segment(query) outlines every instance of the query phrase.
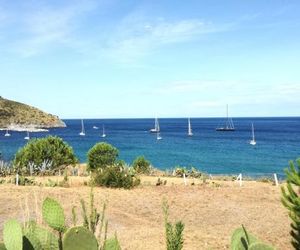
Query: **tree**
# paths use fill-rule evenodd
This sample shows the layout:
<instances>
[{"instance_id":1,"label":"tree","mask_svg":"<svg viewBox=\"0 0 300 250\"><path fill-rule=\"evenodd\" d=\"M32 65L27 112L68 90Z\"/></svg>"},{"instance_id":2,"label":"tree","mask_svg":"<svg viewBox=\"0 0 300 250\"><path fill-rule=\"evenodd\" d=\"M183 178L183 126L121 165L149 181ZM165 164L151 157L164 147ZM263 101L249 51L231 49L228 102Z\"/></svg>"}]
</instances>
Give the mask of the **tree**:
<instances>
[{"instance_id":1,"label":"tree","mask_svg":"<svg viewBox=\"0 0 300 250\"><path fill-rule=\"evenodd\" d=\"M47 171L55 171L67 165L75 165L78 161L75 155L71 146L70 146L60 138L55 136L49 136L45 138L34 139L30 140L27 144L16 153L13 164L16 171L22 174L36 174Z\"/></svg>"},{"instance_id":2,"label":"tree","mask_svg":"<svg viewBox=\"0 0 300 250\"><path fill-rule=\"evenodd\" d=\"M289 166L289 168L285 169L285 172L287 176L287 183L286 188L284 187L281 188L282 192L282 202L285 207L289 210L289 216L292 221L291 225L291 229L292 228L290 233L292 237L292 244L295 249L300 249L300 198L299 194L300 186L300 158L296 160L297 166L297 170L296 168L293 161L290 161ZM293 189L297 188L298 190L296 191Z\"/></svg>"},{"instance_id":3,"label":"tree","mask_svg":"<svg viewBox=\"0 0 300 250\"><path fill-rule=\"evenodd\" d=\"M118 149L107 143L97 143L89 150L88 155L88 169L92 171L105 168L105 167L113 165L116 161L118 156Z\"/></svg>"},{"instance_id":4,"label":"tree","mask_svg":"<svg viewBox=\"0 0 300 250\"><path fill-rule=\"evenodd\" d=\"M132 166L137 173L148 174L151 172L151 163L147 160L146 160L144 156L140 156L136 158L133 163Z\"/></svg>"}]
</instances>

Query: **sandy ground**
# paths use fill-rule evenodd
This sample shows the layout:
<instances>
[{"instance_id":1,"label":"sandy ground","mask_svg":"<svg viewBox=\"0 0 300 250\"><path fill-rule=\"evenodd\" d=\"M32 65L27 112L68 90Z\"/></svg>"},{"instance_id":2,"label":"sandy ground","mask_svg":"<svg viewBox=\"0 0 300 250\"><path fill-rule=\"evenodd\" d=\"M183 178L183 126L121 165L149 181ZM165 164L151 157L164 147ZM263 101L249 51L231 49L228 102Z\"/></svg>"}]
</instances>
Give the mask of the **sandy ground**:
<instances>
[{"instance_id":1,"label":"sandy ground","mask_svg":"<svg viewBox=\"0 0 300 250\"><path fill-rule=\"evenodd\" d=\"M131 190L100 188L94 188L95 198L96 203L100 209L104 201L108 201L107 216L109 223L109 234L117 233L123 249L165 249L163 215L161 205L164 197L168 200L170 207L170 221L181 220L185 223L184 238L184 249L228 249L232 231L243 223L250 232L259 238L272 244L279 249L292 249L290 244L289 227L290 223L287 212L280 203L280 187L276 187L271 184L252 181L246 182L240 188L237 182L227 181L213 181L221 186L210 183L202 186L198 180L193 186L189 185L185 186L180 178L161 178L167 180L167 186L154 186L158 177L143 177L141 186ZM3 222L9 218L17 218L21 221L29 217L36 217L41 221L41 202L45 197L50 196L59 200L65 209L69 223L71 219L71 208L75 205L79 211L80 204L78 199L83 198L88 201L90 188L83 185L84 177L72 177L70 180L71 188L29 186L19 187L9 184L0 184L0 230L2 236Z\"/></svg>"}]
</instances>

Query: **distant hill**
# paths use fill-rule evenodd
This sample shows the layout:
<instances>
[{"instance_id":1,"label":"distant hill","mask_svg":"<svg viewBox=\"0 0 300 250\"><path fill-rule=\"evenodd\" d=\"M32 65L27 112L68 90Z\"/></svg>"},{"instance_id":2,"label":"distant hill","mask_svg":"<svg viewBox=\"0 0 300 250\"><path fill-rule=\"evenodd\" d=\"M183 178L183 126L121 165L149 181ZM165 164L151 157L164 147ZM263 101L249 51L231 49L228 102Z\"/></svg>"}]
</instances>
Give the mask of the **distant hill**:
<instances>
[{"instance_id":1,"label":"distant hill","mask_svg":"<svg viewBox=\"0 0 300 250\"><path fill-rule=\"evenodd\" d=\"M58 118L58 116L46 113L38 109L28 105L10 100L5 99L0 96L0 128L9 128L13 130L18 130L18 128L26 128L26 127L34 129L39 128L64 127L66 127L65 123Z\"/></svg>"}]
</instances>

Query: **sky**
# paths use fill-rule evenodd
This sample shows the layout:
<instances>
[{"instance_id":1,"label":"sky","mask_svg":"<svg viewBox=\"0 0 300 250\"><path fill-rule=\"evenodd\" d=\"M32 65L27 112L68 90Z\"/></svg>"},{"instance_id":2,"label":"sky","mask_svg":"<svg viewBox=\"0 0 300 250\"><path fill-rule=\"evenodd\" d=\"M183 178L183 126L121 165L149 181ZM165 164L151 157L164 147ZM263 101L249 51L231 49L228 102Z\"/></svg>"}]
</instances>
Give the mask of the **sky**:
<instances>
[{"instance_id":1,"label":"sky","mask_svg":"<svg viewBox=\"0 0 300 250\"><path fill-rule=\"evenodd\" d=\"M5 98L23 102L64 118L126 118L163 117L223 117L228 103L230 116L236 117L271 116L300 116L300 0L250 0L246 1L196 0L151 0L147 1L121 0L47 0L0 0L0 95Z\"/></svg>"}]
</instances>

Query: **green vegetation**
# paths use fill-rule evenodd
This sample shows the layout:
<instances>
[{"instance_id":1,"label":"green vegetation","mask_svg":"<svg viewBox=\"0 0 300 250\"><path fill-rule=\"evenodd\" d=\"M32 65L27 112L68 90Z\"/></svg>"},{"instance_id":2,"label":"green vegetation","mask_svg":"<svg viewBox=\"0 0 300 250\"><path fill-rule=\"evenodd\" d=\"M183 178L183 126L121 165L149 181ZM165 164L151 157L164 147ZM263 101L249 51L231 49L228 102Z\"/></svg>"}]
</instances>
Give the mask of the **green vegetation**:
<instances>
[{"instance_id":1,"label":"green vegetation","mask_svg":"<svg viewBox=\"0 0 300 250\"><path fill-rule=\"evenodd\" d=\"M181 250L183 247L184 239L183 241L183 236L184 224L180 221L176 222L175 225L172 225L168 220L169 212L169 208L168 204L166 200L164 200L163 203L163 209L165 224L165 234L167 250Z\"/></svg>"},{"instance_id":2,"label":"green vegetation","mask_svg":"<svg viewBox=\"0 0 300 250\"><path fill-rule=\"evenodd\" d=\"M282 187L282 202L285 207L289 210L289 216L292 221L291 226L291 228L292 244L295 249L300 249L300 198L299 194L300 184L300 159L296 159L297 165L297 169L295 166L294 162L290 160L289 167L290 168L285 169L285 172L287 176L287 186L286 188ZM294 190L294 188L297 188L297 191Z\"/></svg>"},{"instance_id":3,"label":"green vegetation","mask_svg":"<svg viewBox=\"0 0 300 250\"><path fill-rule=\"evenodd\" d=\"M133 163L132 166L135 171L140 174L150 174L151 172L151 163L147 160L146 160L144 156L140 156L136 158Z\"/></svg>"},{"instance_id":4,"label":"green vegetation","mask_svg":"<svg viewBox=\"0 0 300 250\"><path fill-rule=\"evenodd\" d=\"M119 165L108 166L104 169L102 169L93 173L92 174L92 184L96 186L102 186L116 188L122 188L129 189L140 184L140 180L134 173L131 169L126 167L123 165L117 164Z\"/></svg>"},{"instance_id":5,"label":"green vegetation","mask_svg":"<svg viewBox=\"0 0 300 250\"><path fill-rule=\"evenodd\" d=\"M54 173L68 165L73 165L77 162L77 158L74 154L73 149L65 142L61 138L52 136L45 137L47 138L34 139L30 141L22 148L16 153L13 165L14 165L15 171L23 175L30 174L30 175L47 174Z\"/></svg>"},{"instance_id":6,"label":"green vegetation","mask_svg":"<svg viewBox=\"0 0 300 250\"><path fill-rule=\"evenodd\" d=\"M66 226L65 221L66 221L63 209L57 201L49 197L44 200L42 210L43 220L52 230L47 229L43 226L39 225L34 221L28 221L23 227L14 219L9 220L4 224L3 235L4 243L0 243L0 250L43 250L41 249L61 250L121 250L120 245L116 236L107 239L107 223L104 219L104 209L101 217L98 238L95 235L99 220L96 222L91 219L97 211L94 207L92 190L91 192L91 200L90 209L91 213L88 220L89 225L91 226L92 220L94 224L92 227L80 226L76 226L69 228ZM102 234L102 229L104 220L105 221L104 237ZM82 214L83 218L85 222L85 216L88 217L85 210ZM74 209L73 212L75 214Z\"/></svg>"},{"instance_id":7,"label":"green vegetation","mask_svg":"<svg viewBox=\"0 0 300 250\"><path fill-rule=\"evenodd\" d=\"M37 127L65 127L65 125L58 117L44 112L38 109L25 104L5 99L0 97L0 127L5 128L12 124L22 125L24 126L29 125Z\"/></svg>"},{"instance_id":8,"label":"green vegetation","mask_svg":"<svg viewBox=\"0 0 300 250\"><path fill-rule=\"evenodd\" d=\"M88 155L88 166L89 170L93 171L106 168L108 166L112 166L116 161L118 156L118 152L117 148L116 148L111 145L107 143L97 143L89 150Z\"/></svg>"},{"instance_id":9,"label":"green vegetation","mask_svg":"<svg viewBox=\"0 0 300 250\"><path fill-rule=\"evenodd\" d=\"M200 178L205 176L205 174L199 171L195 168L194 167L188 168L186 167L176 166L174 171L174 175L179 177L183 177L184 173L186 177Z\"/></svg>"},{"instance_id":10,"label":"green vegetation","mask_svg":"<svg viewBox=\"0 0 300 250\"><path fill-rule=\"evenodd\" d=\"M233 250L273 250L275 249L271 246L266 244L260 241L254 236L246 231L245 227L243 225L241 228L237 228L233 233L231 239L230 249Z\"/></svg>"}]
</instances>

